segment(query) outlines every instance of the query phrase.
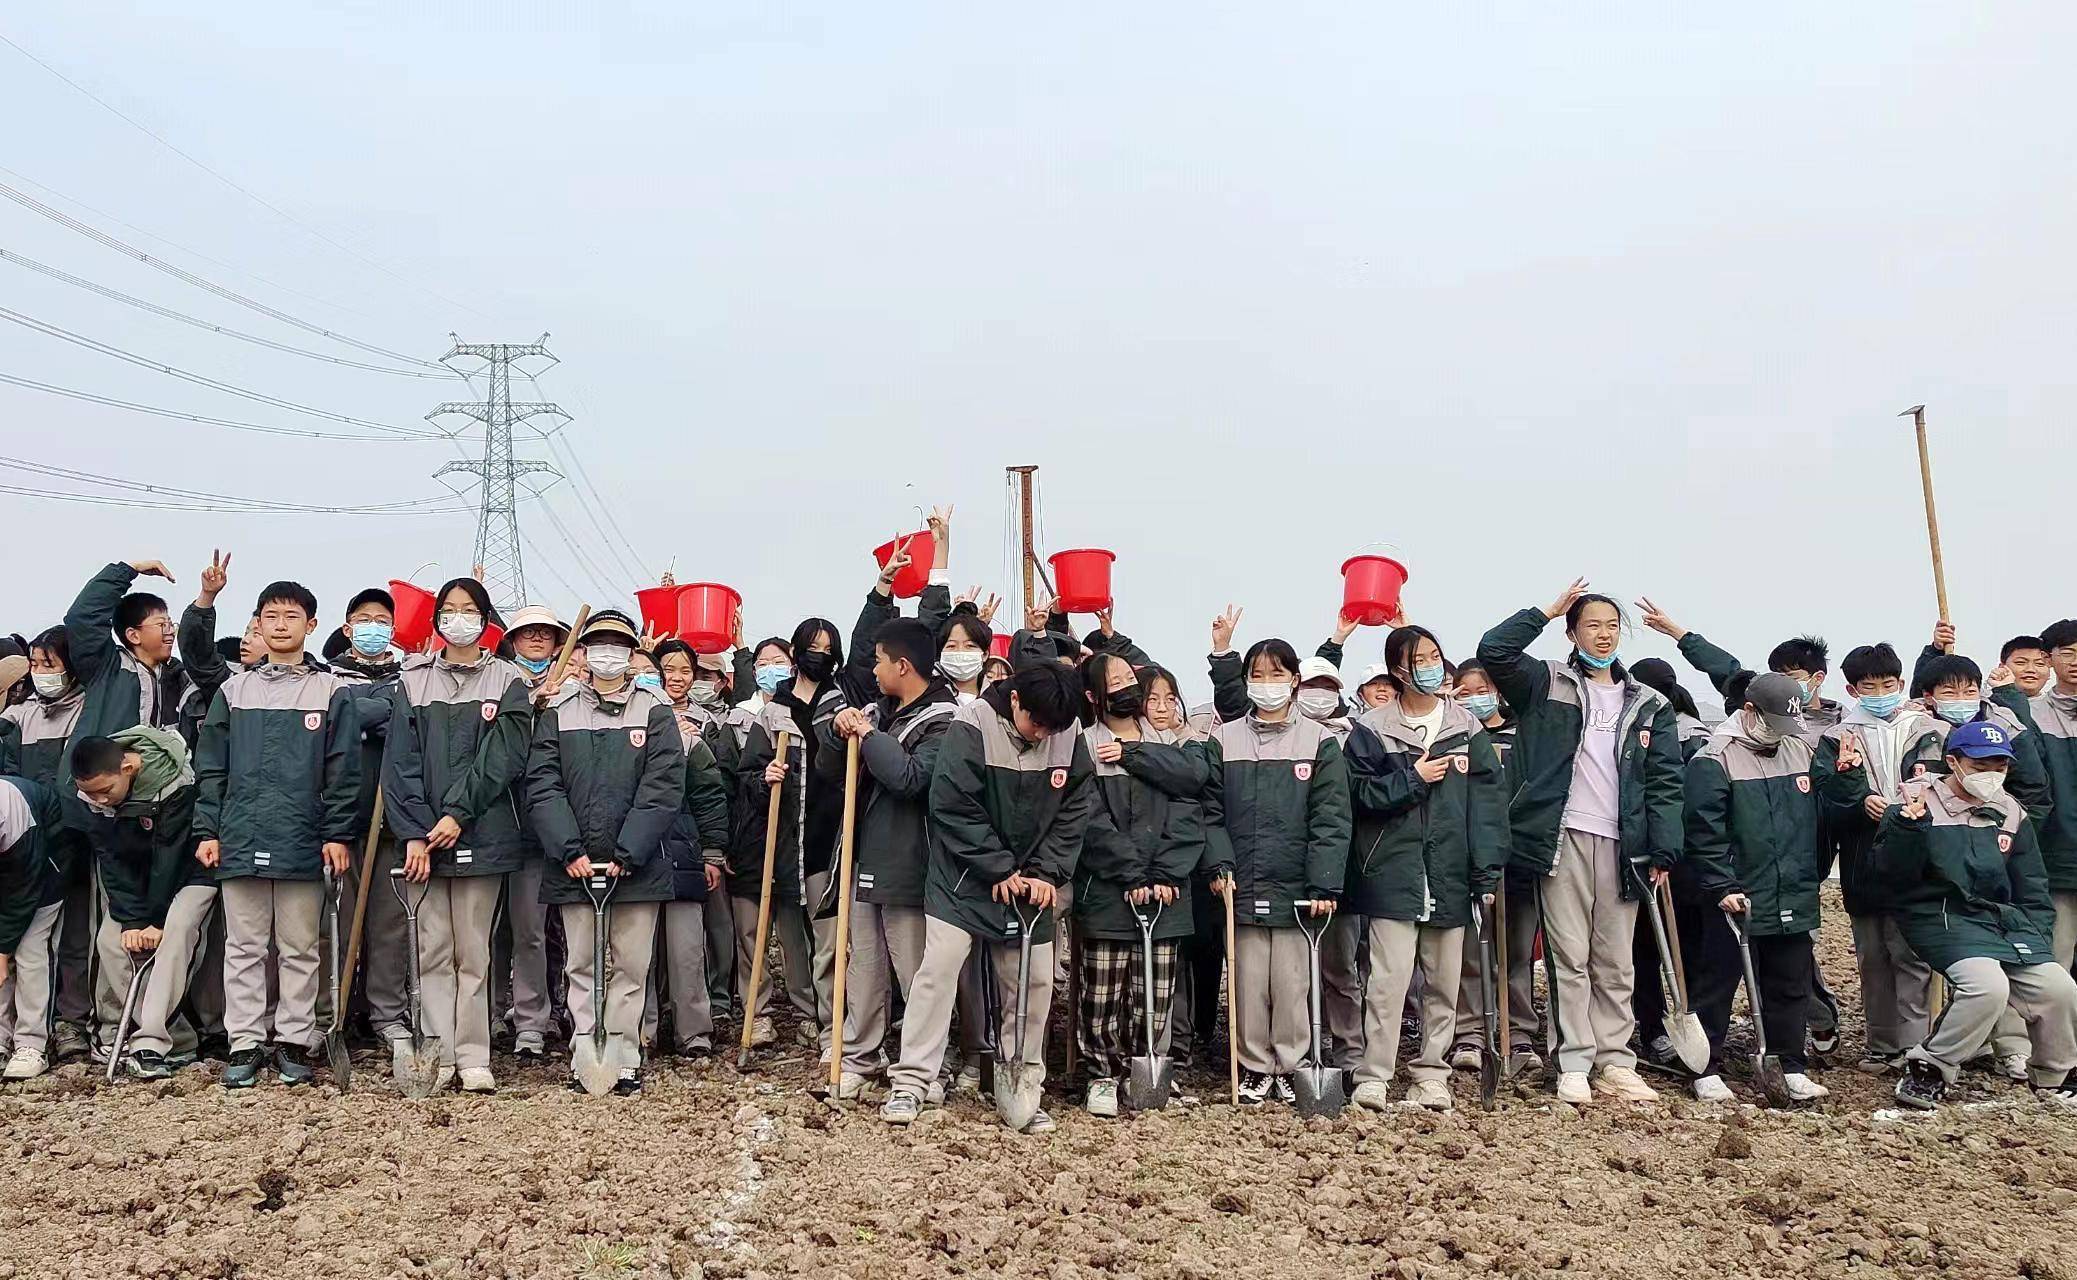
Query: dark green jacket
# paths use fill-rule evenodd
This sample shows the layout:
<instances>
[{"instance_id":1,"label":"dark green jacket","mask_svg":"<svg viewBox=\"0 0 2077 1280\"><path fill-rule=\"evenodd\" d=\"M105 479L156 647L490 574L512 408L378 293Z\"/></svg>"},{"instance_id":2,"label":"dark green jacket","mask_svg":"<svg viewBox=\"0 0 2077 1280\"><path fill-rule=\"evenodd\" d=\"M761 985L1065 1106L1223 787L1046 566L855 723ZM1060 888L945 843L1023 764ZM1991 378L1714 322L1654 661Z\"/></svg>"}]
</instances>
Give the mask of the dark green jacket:
<instances>
[{"instance_id":1,"label":"dark green jacket","mask_svg":"<svg viewBox=\"0 0 2077 1280\"><path fill-rule=\"evenodd\" d=\"M1203 750L1178 743L1174 734L1140 724L1141 739L1123 743L1119 762L1094 762L1094 750L1119 738L1101 721L1083 731L1093 764L1095 797L1075 883L1073 913L1077 930L1087 937L1138 943L1141 936L1133 908L1124 898L1129 890L1164 885L1180 890L1176 901L1161 909L1152 929L1156 939L1190 937L1194 932L1191 881L1203 862L1206 846L1202 800L1210 775ZM1151 914L1153 903L1138 909Z\"/></svg>"},{"instance_id":2,"label":"dark green jacket","mask_svg":"<svg viewBox=\"0 0 2077 1280\"><path fill-rule=\"evenodd\" d=\"M808 902L808 879L831 870L840 827L843 801L844 751L824 751L820 733L849 702L838 681L834 679L816 688L811 706L794 698L790 681L759 713L737 761L736 792L742 807L736 818L737 848L731 859L731 893L755 901L759 899L767 827L771 814L771 789L763 773L774 758L779 734L787 733L790 770L781 786L774 884L775 902L818 908L825 904Z\"/></svg>"},{"instance_id":3,"label":"dark green jacket","mask_svg":"<svg viewBox=\"0 0 2077 1280\"><path fill-rule=\"evenodd\" d=\"M73 677L85 692L84 707L73 729L72 742L88 736L106 736L139 723L157 727L178 728L180 707L189 689L189 675L178 658L171 658L154 672L146 670L119 642L112 629L116 611L138 574L125 563L111 563L86 584L64 617ZM191 607L183 614L175 643L186 649L190 632L206 626L205 643L214 646L213 611L199 611Z\"/></svg>"},{"instance_id":4,"label":"dark green jacket","mask_svg":"<svg viewBox=\"0 0 2077 1280\"><path fill-rule=\"evenodd\" d=\"M1814 790L1813 751L1805 740L1792 736L1765 750L1719 729L1686 765L1686 867L1699 891L1698 898L1713 911L1727 894L1742 893L1749 898L1746 926L1752 936L1790 935L1815 931L1819 922L1819 886L1825 874L1820 844L1819 803Z\"/></svg>"},{"instance_id":5,"label":"dark green jacket","mask_svg":"<svg viewBox=\"0 0 2077 1280\"><path fill-rule=\"evenodd\" d=\"M2036 826L2037 837L2043 825L2052 820L2056 794L2044 755L2044 745L2035 729L2030 702L2013 686L2008 685L1992 691L1990 698L1981 701L1973 721L1988 721L2006 730L2013 757L2008 774L2007 790L2021 803ZM1945 772L1944 756L1939 770ZM1944 742L1946 722L1942 721Z\"/></svg>"},{"instance_id":6,"label":"dark green jacket","mask_svg":"<svg viewBox=\"0 0 2077 1280\"><path fill-rule=\"evenodd\" d=\"M1903 785L1901 802L1885 812L1875 843L1872 861L1888 885L1898 923L1914 951L1937 971L1966 958L1989 958L2011 966L2051 963L2054 907L2033 828L2020 801L2006 794L1990 807L1953 795L1944 779L1930 778ZM1903 815L1904 804L1919 795L1927 800L1927 812L1914 820Z\"/></svg>"},{"instance_id":7,"label":"dark green jacket","mask_svg":"<svg viewBox=\"0 0 2077 1280\"><path fill-rule=\"evenodd\" d=\"M526 776L529 811L548 866L542 879L541 900L548 905L589 904L583 883L566 875L565 866L582 855L594 863L617 862L624 872L614 890L614 902L662 902L674 899L674 852L668 844L683 834L685 754L669 703L648 690L624 686L619 700L603 700L589 685L572 681L537 716Z\"/></svg>"},{"instance_id":8,"label":"dark green jacket","mask_svg":"<svg viewBox=\"0 0 2077 1280\"><path fill-rule=\"evenodd\" d=\"M452 665L440 653L411 656L392 690L382 776L388 827L400 841L422 840L442 818L453 818L463 830L453 847L431 852L432 873L441 876L504 875L521 869L525 852L517 790L527 769L533 717L530 691L517 664L486 654L471 666Z\"/></svg>"},{"instance_id":9,"label":"dark green jacket","mask_svg":"<svg viewBox=\"0 0 2077 1280\"><path fill-rule=\"evenodd\" d=\"M725 849L729 836L731 775L723 772L704 734L720 722L698 707L671 708L686 761L684 776L684 805L678 821L679 834L670 842L674 864L673 881L675 901L705 901L708 896L705 868L709 863L726 869Z\"/></svg>"},{"instance_id":10,"label":"dark green jacket","mask_svg":"<svg viewBox=\"0 0 2077 1280\"><path fill-rule=\"evenodd\" d=\"M65 820L57 794L51 789L19 776L0 776L0 955L13 956L30 926L37 911L61 901L64 891L63 871L54 861L52 845Z\"/></svg>"},{"instance_id":11,"label":"dark green jacket","mask_svg":"<svg viewBox=\"0 0 2077 1280\"><path fill-rule=\"evenodd\" d=\"M860 792L856 805L854 856L854 891L856 900L886 906L917 908L923 907L929 828L928 809L929 793L938 755L958 707L956 697L943 681L933 680L926 692L905 707L886 697L867 710L877 727L860 741ZM847 747L834 733L833 722L817 727L825 737L823 750L841 759Z\"/></svg>"},{"instance_id":12,"label":"dark green jacket","mask_svg":"<svg viewBox=\"0 0 2077 1280\"><path fill-rule=\"evenodd\" d=\"M1512 864L1544 876L1555 868L1562 837L1562 819L1573 782L1574 764L1583 733L1584 676L1571 664L1534 659L1525 652L1549 623L1539 608L1527 608L1485 633L1477 655L1517 718L1516 744L1510 760ZM1623 674L1624 702L1618 750L1619 857L1647 857L1655 868L1671 868L1679 859L1682 844L1683 786L1681 753L1675 712L1663 696ZM1621 876L1623 897L1635 898L1634 877Z\"/></svg>"},{"instance_id":13,"label":"dark green jacket","mask_svg":"<svg viewBox=\"0 0 2077 1280\"><path fill-rule=\"evenodd\" d=\"M1499 760L1487 733L1457 704L1449 702L1434 741L1424 748L1420 731L1409 724L1396 702L1366 711L1354 724L1347 745L1347 765L1354 816L1354 848L1343 907L1359 915L1452 928L1468 925L1471 900L1497 890L1508 850L1503 781ZM1451 767L1435 784L1422 781L1415 769L1423 755L1448 759Z\"/></svg>"},{"instance_id":14,"label":"dark green jacket","mask_svg":"<svg viewBox=\"0 0 2077 1280\"><path fill-rule=\"evenodd\" d=\"M1823 732L1817 743L1812 774L1826 828L1835 845L1845 909L1852 915L1882 914L1890 909L1883 879L1870 864L1877 823L1866 816L1865 803L1870 793L1894 797L1900 784L1942 770L1943 723L1908 702L1891 722L1873 722L1856 706L1841 723ZM1863 763L1849 770L1839 769L1840 743L1850 733L1862 742Z\"/></svg>"},{"instance_id":15,"label":"dark green jacket","mask_svg":"<svg viewBox=\"0 0 2077 1280\"><path fill-rule=\"evenodd\" d=\"M254 876L271 879L320 880L322 846L328 842L354 844L358 801L360 746L357 714L351 687L307 658L301 665L264 664L232 675L216 693L201 730L194 761L198 791L194 820L196 839L221 841L218 881Z\"/></svg>"},{"instance_id":16,"label":"dark green jacket","mask_svg":"<svg viewBox=\"0 0 2077 1280\"><path fill-rule=\"evenodd\" d=\"M1327 727L1305 717L1293 707L1286 720L1266 723L1253 714L1220 724L1202 745L1209 769L1205 805L1208 847L1205 861L1216 876L1230 871L1235 877L1234 911L1237 923L1276 928L1295 927L1294 903L1341 897L1353 837L1348 774L1341 747Z\"/></svg>"},{"instance_id":17,"label":"dark green jacket","mask_svg":"<svg viewBox=\"0 0 2077 1280\"><path fill-rule=\"evenodd\" d=\"M927 914L988 941L1017 941L1022 935L1016 909L992 900L994 886L1016 873L1058 886L1069 884L1076 870L1094 801L1093 765L1080 733L1056 732L1037 744L1028 743L1010 723L1006 689L999 685L958 710L940 745L930 789L930 848L923 903ZM1053 937L1053 913L1045 910L1032 928L1033 941L1044 944Z\"/></svg>"},{"instance_id":18,"label":"dark green jacket","mask_svg":"<svg viewBox=\"0 0 2077 1280\"><path fill-rule=\"evenodd\" d=\"M63 801L76 791L71 779L67 748L84 706L84 692L75 682L63 696L48 703L32 693L26 700L1 712L8 724L18 730L18 756L11 766L0 764L0 774L13 773L46 786ZM82 832L70 823L54 834L51 840L52 857L64 875L67 891L89 892L91 857Z\"/></svg>"},{"instance_id":19,"label":"dark green jacket","mask_svg":"<svg viewBox=\"0 0 2077 1280\"><path fill-rule=\"evenodd\" d=\"M194 859L193 815L197 793L195 777L184 746L179 749L179 773L149 795L140 794L134 785L131 794L111 810L80 803L70 815L81 824L95 859L111 916L124 931L163 926L168 908L180 890L195 884L214 884L214 874Z\"/></svg>"},{"instance_id":20,"label":"dark green jacket","mask_svg":"<svg viewBox=\"0 0 2077 1280\"><path fill-rule=\"evenodd\" d=\"M2077 697L2058 694L2051 688L2031 701L2030 717L2044 765L2055 801L2047 817L2037 820L2036 827L2051 890L2058 892L2077 892Z\"/></svg>"},{"instance_id":21,"label":"dark green jacket","mask_svg":"<svg viewBox=\"0 0 2077 1280\"><path fill-rule=\"evenodd\" d=\"M350 649L331 664L333 672L352 689L361 738L359 783L355 825L356 837L355 850L356 866L363 852L366 832L372 823L374 804L383 780L383 763L392 708L391 693L401 674L401 665L391 658L373 663L362 662Z\"/></svg>"},{"instance_id":22,"label":"dark green jacket","mask_svg":"<svg viewBox=\"0 0 2077 1280\"><path fill-rule=\"evenodd\" d=\"M1679 651L1685 660L1706 676L1720 695L1725 693L1732 680L1739 674L1748 670L1736 657L1707 640L1699 632L1689 631L1678 643ZM1806 708L1803 717L1810 738L1837 724L1845 711L1842 705L1836 702L1825 702L1818 706Z\"/></svg>"}]
</instances>

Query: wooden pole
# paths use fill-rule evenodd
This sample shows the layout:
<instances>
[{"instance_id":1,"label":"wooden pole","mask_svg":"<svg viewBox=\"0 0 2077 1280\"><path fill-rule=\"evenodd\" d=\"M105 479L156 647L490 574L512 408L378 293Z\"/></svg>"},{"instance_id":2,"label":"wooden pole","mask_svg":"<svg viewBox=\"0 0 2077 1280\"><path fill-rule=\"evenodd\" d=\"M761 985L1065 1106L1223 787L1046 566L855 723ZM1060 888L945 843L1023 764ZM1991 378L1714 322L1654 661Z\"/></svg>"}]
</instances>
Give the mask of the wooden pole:
<instances>
[{"instance_id":1,"label":"wooden pole","mask_svg":"<svg viewBox=\"0 0 2077 1280\"><path fill-rule=\"evenodd\" d=\"M1234 900L1235 882L1230 874L1226 878L1226 892L1222 895L1226 950L1226 978L1228 1013L1229 1071L1229 1095L1232 1105L1239 1106L1239 995L1237 985L1237 954Z\"/></svg>"},{"instance_id":2,"label":"wooden pole","mask_svg":"<svg viewBox=\"0 0 2077 1280\"><path fill-rule=\"evenodd\" d=\"M775 871L781 801L784 781L770 788L760 896L750 978L743 997L738 1069L747 1069L751 1053L753 1033L764 974L772 911L771 895ZM782 729L777 736L774 760L787 760L791 733Z\"/></svg>"},{"instance_id":3,"label":"wooden pole","mask_svg":"<svg viewBox=\"0 0 2077 1280\"><path fill-rule=\"evenodd\" d=\"M1944 623L1952 623L1947 591L1930 462L1924 405L1918 405L1899 414L1913 418L1921 473L1925 513L1936 594L1939 620Z\"/></svg>"},{"instance_id":4,"label":"wooden pole","mask_svg":"<svg viewBox=\"0 0 2077 1280\"><path fill-rule=\"evenodd\" d=\"M853 893L856 809L860 761L860 738L851 737L846 739L846 770L839 867L839 890L834 958L832 1013L832 1046L829 1081L832 1090L840 1087L845 1044L844 1033L851 912Z\"/></svg>"},{"instance_id":5,"label":"wooden pole","mask_svg":"<svg viewBox=\"0 0 2077 1280\"><path fill-rule=\"evenodd\" d=\"M1034 572L1036 564L1033 505L1035 465L1011 466L1009 471L1019 476L1020 504L1020 542L1024 609L1027 613L1036 605Z\"/></svg>"}]
</instances>

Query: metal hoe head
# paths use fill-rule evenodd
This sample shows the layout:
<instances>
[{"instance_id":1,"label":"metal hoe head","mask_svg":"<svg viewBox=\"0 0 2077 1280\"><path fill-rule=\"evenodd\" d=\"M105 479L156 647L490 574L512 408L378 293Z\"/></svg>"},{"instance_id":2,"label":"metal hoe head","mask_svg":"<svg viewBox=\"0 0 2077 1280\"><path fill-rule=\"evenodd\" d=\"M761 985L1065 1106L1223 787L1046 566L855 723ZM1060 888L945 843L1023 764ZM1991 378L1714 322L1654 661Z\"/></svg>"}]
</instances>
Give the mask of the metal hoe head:
<instances>
[{"instance_id":1,"label":"metal hoe head","mask_svg":"<svg viewBox=\"0 0 2077 1280\"><path fill-rule=\"evenodd\" d=\"M1771 1107L1789 1107L1794 1100L1788 1088L1780 1059L1768 1052L1761 999L1746 932L1741 915L1726 911L1726 917L1738 941L1755 1035L1755 1051L1752 1058L1753 1077Z\"/></svg>"},{"instance_id":2,"label":"metal hoe head","mask_svg":"<svg viewBox=\"0 0 2077 1280\"><path fill-rule=\"evenodd\" d=\"M1025 1029L1029 1009L1031 956L1034 928L1045 909L1035 907L1028 918L1021 907L1013 906L1020 925L1020 947L1018 975L1017 1029L1013 1055L1009 1061L995 1063L995 1101L998 1113L1008 1127L1021 1132L1031 1123L1042 1105L1044 1064L1028 1063L1025 1058Z\"/></svg>"},{"instance_id":3,"label":"metal hoe head","mask_svg":"<svg viewBox=\"0 0 2077 1280\"><path fill-rule=\"evenodd\" d=\"M1153 974L1153 930L1162 912L1162 905L1156 900L1152 914L1143 913L1137 904L1132 904L1127 898L1142 934L1143 990L1146 994L1143 1019L1146 1053L1130 1059L1124 1098L1129 1109L1136 1111L1155 1111L1167 1106L1173 1090L1173 1068L1168 1056L1155 1056L1155 1023L1152 1004L1154 987Z\"/></svg>"},{"instance_id":4,"label":"metal hoe head","mask_svg":"<svg viewBox=\"0 0 2077 1280\"><path fill-rule=\"evenodd\" d=\"M341 1001L341 967L343 963L340 934L342 879L327 865L324 872L327 893L330 963L327 970L332 1016L325 1033L325 1048L329 1069L335 1085L342 1092L350 1092L352 1068L344 1030L346 1014Z\"/></svg>"},{"instance_id":5,"label":"metal hoe head","mask_svg":"<svg viewBox=\"0 0 2077 1280\"><path fill-rule=\"evenodd\" d=\"M409 1051L393 1063L399 1089L408 1097L422 1099L431 1097L438 1087L442 1052L441 1041L423 1034L423 1007L421 961L416 921L418 911L430 889L429 880L414 898L406 889L403 868L391 868L391 885L405 913L407 939L407 970L411 1036Z\"/></svg>"},{"instance_id":6,"label":"metal hoe head","mask_svg":"<svg viewBox=\"0 0 2077 1280\"><path fill-rule=\"evenodd\" d=\"M108 1059L105 1078L108 1083L115 1083L128 1040L137 999L148 973L156 962L156 951L135 964Z\"/></svg>"},{"instance_id":7,"label":"metal hoe head","mask_svg":"<svg viewBox=\"0 0 2077 1280\"><path fill-rule=\"evenodd\" d=\"M1293 905L1297 926L1308 942L1310 963L1309 1003L1311 1036L1308 1062L1294 1073L1295 1110L1306 1116L1338 1116L1345 1108L1347 1100L1341 1072L1323 1062L1324 1054L1321 1003L1322 980L1319 942L1332 916L1320 917L1322 923L1316 928L1308 926L1310 902L1302 901Z\"/></svg>"},{"instance_id":8,"label":"metal hoe head","mask_svg":"<svg viewBox=\"0 0 2077 1280\"><path fill-rule=\"evenodd\" d=\"M616 881L607 876L592 876L585 884L594 909L594 961L592 973L592 1030L589 1036L578 1039L573 1046L573 1072L584 1091L594 1097L610 1094L618 1080L618 1068L608 1059L605 1020L605 992L607 984L607 947L609 904Z\"/></svg>"},{"instance_id":9,"label":"metal hoe head","mask_svg":"<svg viewBox=\"0 0 2077 1280\"><path fill-rule=\"evenodd\" d=\"M1502 1063L1498 1040L1497 971L1495 932L1486 918L1487 905L1475 898L1469 915L1480 953L1480 977L1485 1039L1480 1055L1480 1098L1482 1108L1489 1111L1496 1109L1498 1090L1502 1075Z\"/></svg>"},{"instance_id":10,"label":"metal hoe head","mask_svg":"<svg viewBox=\"0 0 2077 1280\"><path fill-rule=\"evenodd\" d=\"M1662 986L1666 996L1666 1008L1663 1020L1665 1032L1677 1058L1688 1071L1700 1075L1707 1070L1711 1056L1709 1042L1698 1016L1689 1008L1687 995L1672 964L1668 927L1655 890L1644 867L1634 861L1631 867L1636 878L1640 899L1645 909L1653 932Z\"/></svg>"}]
</instances>

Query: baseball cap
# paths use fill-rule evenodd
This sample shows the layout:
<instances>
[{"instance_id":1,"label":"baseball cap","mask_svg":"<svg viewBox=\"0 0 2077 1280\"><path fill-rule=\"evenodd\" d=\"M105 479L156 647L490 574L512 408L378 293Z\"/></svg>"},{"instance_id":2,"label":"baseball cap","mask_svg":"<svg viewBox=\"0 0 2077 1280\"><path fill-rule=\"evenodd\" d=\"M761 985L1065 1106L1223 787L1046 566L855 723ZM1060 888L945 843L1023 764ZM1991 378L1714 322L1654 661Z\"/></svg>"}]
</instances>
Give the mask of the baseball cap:
<instances>
[{"instance_id":1,"label":"baseball cap","mask_svg":"<svg viewBox=\"0 0 2077 1280\"><path fill-rule=\"evenodd\" d=\"M28 658L12 654L5 657L0 657L0 698L3 696L30 673L30 663Z\"/></svg>"},{"instance_id":2,"label":"baseball cap","mask_svg":"<svg viewBox=\"0 0 2077 1280\"><path fill-rule=\"evenodd\" d=\"M1801 733L1805 727L1801 718L1805 707L1804 695L1800 683L1786 674L1769 672L1757 675L1750 681L1745 692L1744 701L1756 709L1770 728L1784 734Z\"/></svg>"},{"instance_id":3,"label":"baseball cap","mask_svg":"<svg viewBox=\"0 0 2077 1280\"><path fill-rule=\"evenodd\" d=\"M2015 755L2010 745L2010 734L2000 725L1987 721L1975 721L1958 726L1951 730L1946 740L1945 753L1963 755L1969 759L2010 758Z\"/></svg>"},{"instance_id":4,"label":"baseball cap","mask_svg":"<svg viewBox=\"0 0 2077 1280\"><path fill-rule=\"evenodd\" d=\"M1327 659L1317 656L1304 658L1300 663L1298 672L1300 685L1318 679L1331 680L1338 690L1343 684L1337 667Z\"/></svg>"},{"instance_id":5,"label":"baseball cap","mask_svg":"<svg viewBox=\"0 0 2077 1280\"><path fill-rule=\"evenodd\" d=\"M536 604L527 604L514 611L508 620L507 634L515 633L529 626L546 626L557 634L558 643L567 636L568 626L559 620L551 608Z\"/></svg>"},{"instance_id":6,"label":"baseball cap","mask_svg":"<svg viewBox=\"0 0 2077 1280\"><path fill-rule=\"evenodd\" d=\"M639 636L630 617L619 610L601 610L591 616L580 639L581 643L590 644L595 638L614 637L624 638L632 648L638 644Z\"/></svg>"},{"instance_id":7,"label":"baseball cap","mask_svg":"<svg viewBox=\"0 0 2077 1280\"><path fill-rule=\"evenodd\" d=\"M1360 688L1371 683L1388 678L1390 669L1383 663L1372 663L1363 669L1358 686Z\"/></svg>"},{"instance_id":8,"label":"baseball cap","mask_svg":"<svg viewBox=\"0 0 2077 1280\"><path fill-rule=\"evenodd\" d=\"M718 653L696 655L696 661L695 665L697 670L719 673L727 673L729 669L729 664L722 654Z\"/></svg>"}]
</instances>

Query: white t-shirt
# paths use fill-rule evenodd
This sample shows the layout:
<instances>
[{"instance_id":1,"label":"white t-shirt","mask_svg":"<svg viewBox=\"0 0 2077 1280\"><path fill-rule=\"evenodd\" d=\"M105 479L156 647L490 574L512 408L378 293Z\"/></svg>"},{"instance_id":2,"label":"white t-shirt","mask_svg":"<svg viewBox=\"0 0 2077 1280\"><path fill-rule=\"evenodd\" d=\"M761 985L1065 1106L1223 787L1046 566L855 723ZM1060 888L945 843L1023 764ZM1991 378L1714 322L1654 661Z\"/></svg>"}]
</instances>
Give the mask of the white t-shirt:
<instances>
[{"instance_id":1,"label":"white t-shirt","mask_svg":"<svg viewBox=\"0 0 2077 1280\"><path fill-rule=\"evenodd\" d=\"M1402 702L1401 713L1407 724L1420 733L1423 747L1432 745L1442 725L1446 709L1446 703L1438 698L1430 713L1417 717L1406 713Z\"/></svg>"},{"instance_id":2,"label":"white t-shirt","mask_svg":"<svg viewBox=\"0 0 2077 1280\"><path fill-rule=\"evenodd\" d=\"M1575 758L1572 782L1562 820L1565 828L1613 839L1620 838L1617 761L1619 748L1618 729L1624 709L1625 685L1613 682L1605 683L1590 679L1583 682L1587 693L1581 739Z\"/></svg>"}]
</instances>

